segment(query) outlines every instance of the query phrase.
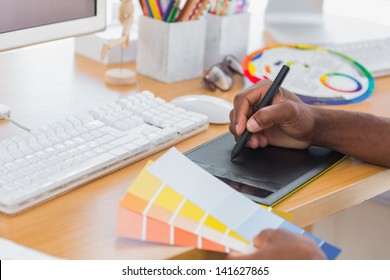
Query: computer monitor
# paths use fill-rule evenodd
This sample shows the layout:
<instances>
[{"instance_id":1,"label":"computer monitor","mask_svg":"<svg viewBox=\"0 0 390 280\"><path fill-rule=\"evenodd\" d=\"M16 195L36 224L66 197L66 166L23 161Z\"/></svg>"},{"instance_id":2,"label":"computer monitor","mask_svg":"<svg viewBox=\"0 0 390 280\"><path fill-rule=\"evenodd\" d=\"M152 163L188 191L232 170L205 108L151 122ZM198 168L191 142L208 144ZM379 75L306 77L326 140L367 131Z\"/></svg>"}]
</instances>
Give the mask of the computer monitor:
<instances>
[{"instance_id":1,"label":"computer monitor","mask_svg":"<svg viewBox=\"0 0 390 280\"><path fill-rule=\"evenodd\" d=\"M269 0L266 10L265 17L265 23L272 25L277 24L281 25L290 24L298 25L315 24L322 24L323 8L323 4L324 0L291 0L287 1L283 0Z\"/></svg>"},{"instance_id":2,"label":"computer monitor","mask_svg":"<svg viewBox=\"0 0 390 280\"><path fill-rule=\"evenodd\" d=\"M347 16L335 13L339 7L344 7L352 2L345 1L307 0L268 0L264 17L264 24L266 31L280 43L326 44L343 43L363 40L364 39L371 39L382 36L389 33L388 28L372 22L355 17L355 6L349 6L349 11Z\"/></svg>"},{"instance_id":3,"label":"computer monitor","mask_svg":"<svg viewBox=\"0 0 390 280\"><path fill-rule=\"evenodd\" d=\"M9 0L2 0L0 10L0 51L8 50L30 45L84 34L98 31L104 29L106 24L106 0L37 0L31 1Z\"/></svg>"}]
</instances>

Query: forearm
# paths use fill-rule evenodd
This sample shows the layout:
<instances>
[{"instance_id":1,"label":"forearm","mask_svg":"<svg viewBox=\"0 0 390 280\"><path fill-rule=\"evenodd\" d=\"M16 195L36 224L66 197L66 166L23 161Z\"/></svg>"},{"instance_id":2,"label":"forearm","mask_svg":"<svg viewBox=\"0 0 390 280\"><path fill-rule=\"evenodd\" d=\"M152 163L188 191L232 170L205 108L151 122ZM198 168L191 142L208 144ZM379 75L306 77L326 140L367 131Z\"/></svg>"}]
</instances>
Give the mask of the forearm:
<instances>
[{"instance_id":1,"label":"forearm","mask_svg":"<svg viewBox=\"0 0 390 280\"><path fill-rule=\"evenodd\" d=\"M351 112L347 111L325 109L317 107L312 107L315 112L316 119L315 130L312 144L315 145L327 147L367 162L384 166L390 167L390 119L378 117L364 113Z\"/></svg>"}]
</instances>

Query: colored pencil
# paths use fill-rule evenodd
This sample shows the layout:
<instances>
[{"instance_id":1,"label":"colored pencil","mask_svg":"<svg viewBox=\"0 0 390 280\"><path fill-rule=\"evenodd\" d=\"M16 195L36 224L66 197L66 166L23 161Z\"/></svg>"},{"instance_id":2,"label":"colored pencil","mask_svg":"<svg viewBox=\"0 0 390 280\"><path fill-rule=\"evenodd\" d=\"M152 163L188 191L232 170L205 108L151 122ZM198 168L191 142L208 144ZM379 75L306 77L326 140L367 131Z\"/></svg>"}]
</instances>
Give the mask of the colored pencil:
<instances>
[{"instance_id":1,"label":"colored pencil","mask_svg":"<svg viewBox=\"0 0 390 280\"><path fill-rule=\"evenodd\" d=\"M196 20L200 18L201 17L208 6L210 2L210 0L203 0L200 4L198 8L196 10L193 15L190 19L191 20Z\"/></svg>"},{"instance_id":2,"label":"colored pencil","mask_svg":"<svg viewBox=\"0 0 390 280\"><path fill-rule=\"evenodd\" d=\"M180 13L176 21L185 21L190 20L190 17L193 12L196 8L197 4L202 0L187 0L187 1Z\"/></svg>"},{"instance_id":3,"label":"colored pencil","mask_svg":"<svg viewBox=\"0 0 390 280\"><path fill-rule=\"evenodd\" d=\"M174 6L175 0L170 0L166 9L164 12L163 17L163 21L167 21L170 14Z\"/></svg>"},{"instance_id":4,"label":"colored pencil","mask_svg":"<svg viewBox=\"0 0 390 280\"><path fill-rule=\"evenodd\" d=\"M179 6L180 2L179 0L175 0L175 3L169 16L168 17L167 22L174 22L176 18L176 16L179 10Z\"/></svg>"},{"instance_id":5,"label":"colored pencil","mask_svg":"<svg viewBox=\"0 0 390 280\"><path fill-rule=\"evenodd\" d=\"M154 19L161 20L162 18L161 14L158 7L157 0L149 0L149 5Z\"/></svg>"}]
</instances>

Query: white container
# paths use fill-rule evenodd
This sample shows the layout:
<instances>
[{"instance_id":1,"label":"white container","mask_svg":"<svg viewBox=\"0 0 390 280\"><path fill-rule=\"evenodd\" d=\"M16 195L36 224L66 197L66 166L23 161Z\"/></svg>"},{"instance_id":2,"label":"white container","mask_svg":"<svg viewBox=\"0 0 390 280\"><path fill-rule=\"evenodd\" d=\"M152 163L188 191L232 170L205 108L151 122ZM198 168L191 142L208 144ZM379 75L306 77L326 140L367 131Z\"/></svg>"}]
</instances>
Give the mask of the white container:
<instances>
[{"instance_id":1,"label":"white container","mask_svg":"<svg viewBox=\"0 0 390 280\"><path fill-rule=\"evenodd\" d=\"M250 13L242 13L242 14L222 16L219 16L208 14L206 18L207 22L206 42L205 59L205 69L207 70L212 66L222 61L226 55L233 55L241 61L247 54L250 22Z\"/></svg>"},{"instance_id":2,"label":"white container","mask_svg":"<svg viewBox=\"0 0 390 280\"><path fill-rule=\"evenodd\" d=\"M204 55L206 35L206 20L198 20L181 22L169 23L145 17L139 17L139 28L137 48L136 69L138 73L145 75L166 83L174 82L201 77L203 73L204 65Z\"/></svg>"}]
</instances>

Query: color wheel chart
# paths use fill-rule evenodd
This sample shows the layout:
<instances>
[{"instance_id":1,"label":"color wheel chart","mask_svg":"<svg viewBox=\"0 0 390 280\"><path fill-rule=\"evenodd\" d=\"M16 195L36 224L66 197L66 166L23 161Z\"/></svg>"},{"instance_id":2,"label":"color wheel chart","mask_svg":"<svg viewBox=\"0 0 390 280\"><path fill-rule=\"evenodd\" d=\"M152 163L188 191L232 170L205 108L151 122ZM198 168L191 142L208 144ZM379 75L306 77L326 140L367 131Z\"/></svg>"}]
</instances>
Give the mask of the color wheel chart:
<instances>
[{"instance_id":1,"label":"color wheel chart","mask_svg":"<svg viewBox=\"0 0 390 280\"><path fill-rule=\"evenodd\" d=\"M303 45L277 45L264 48L251 54L244 58L242 64L245 76L250 82L255 83L263 79L274 80L282 65L289 61L292 62L291 70L283 83L283 87L295 93L306 103L317 104L340 105L360 102L368 98L372 93L374 89L374 80L372 76L362 65L350 58L342 54L322 47Z\"/></svg>"},{"instance_id":2,"label":"color wheel chart","mask_svg":"<svg viewBox=\"0 0 390 280\"><path fill-rule=\"evenodd\" d=\"M225 252L234 250L245 253L253 252L252 239L262 230L268 228L280 228L308 236L313 239L324 252L329 259L334 259L340 253L340 249L308 233L277 215L267 210L233 189L198 166L174 148L172 148L154 163L148 164L136 178L121 201L119 207L118 215L117 232L119 236L135 239L174 245L189 246L204 249Z\"/></svg>"}]
</instances>

